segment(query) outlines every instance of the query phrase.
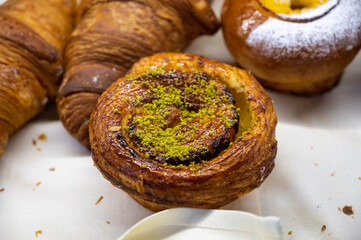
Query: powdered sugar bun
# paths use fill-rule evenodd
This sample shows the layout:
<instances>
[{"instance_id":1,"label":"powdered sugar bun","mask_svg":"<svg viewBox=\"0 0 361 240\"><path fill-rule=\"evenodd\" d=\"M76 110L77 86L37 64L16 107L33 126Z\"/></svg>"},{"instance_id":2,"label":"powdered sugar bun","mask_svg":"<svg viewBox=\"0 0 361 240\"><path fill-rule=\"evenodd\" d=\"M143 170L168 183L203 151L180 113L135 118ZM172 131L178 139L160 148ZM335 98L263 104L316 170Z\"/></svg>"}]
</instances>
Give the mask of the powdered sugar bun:
<instances>
[{"instance_id":1,"label":"powdered sugar bun","mask_svg":"<svg viewBox=\"0 0 361 240\"><path fill-rule=\"evenodd\" d=\"M358 52L361 46L361 0L331 0L317 8L298 14L287 15L275 13L266 9L256 0L226 0L222 15L224 36L228 47L240 65L251 70L259 79L267 87L282 91L292 92L302 94L311 94L325 91L333 87L338 81L343 70Z\"/></svg>"}]
</instances>

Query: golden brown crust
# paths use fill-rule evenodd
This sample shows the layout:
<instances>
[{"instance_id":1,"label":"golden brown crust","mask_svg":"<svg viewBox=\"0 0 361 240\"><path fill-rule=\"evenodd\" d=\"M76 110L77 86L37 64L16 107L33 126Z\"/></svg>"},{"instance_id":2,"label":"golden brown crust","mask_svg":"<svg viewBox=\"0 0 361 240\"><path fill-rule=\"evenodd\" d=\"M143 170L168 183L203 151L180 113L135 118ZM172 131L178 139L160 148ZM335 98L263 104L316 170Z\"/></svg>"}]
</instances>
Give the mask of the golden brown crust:
<instances>
[{"instance_id":1,"label":"golden brown crust","mask_svg":"<svg viewBox=\"0 0 361 240\"><path fill-rule=\"evenodd\" d=\"M4 3L0 8L0 17L1 25L5 27L0 31L1 36L4 41L1 46L7 51L17 55L9 57L5 53L1 54L0 62L18 66L33 71L43 86L47 88L49 97L53 98L56 93L60 78L63 72L62 63L62 55L66 40L73 27L73 20L75 9L75 1L71 0L55 0L47 1L46 5L43 1L30 1L12 0Z\"/></svg>"},{"instance_id":2,"label":"golden brown crust","mask_svg":"<svg viewBox=\"0 0 361 240\"><path fill-rule=\"evenodd\" d=\"M62 63L62 53L66 39L72 28L75 9L75 1L69 0L54 0L48 1L45 5L43 1L30 1L10 0L0 6L0 82L0 125L1 130L0 143L0 154L6 145L8 136L41 111L47 102L55 97L59 81L63 72Z\"/></svg>"},{"instance_id":3,"label":"golden brown crust","mask_svg":"<svg viewBox=\"0 0 361 240\"><path fill-rule=\"evenodd\" d=\"M73 133L73 137L78 139L84 146L89 147L89 120L88 116L90 116L94 106L95 106L100 95L101 94L96 93L80 92L81 93L70 95L66 98L62 98L57 102L58 108L62 109L62 113L60 116L62 122L68 127L68 132Z\"/></svg>"},{"instance_id":4,"label":"golden brown crust","mask_svg":"<svg viewBox=\"0 0 361 240\"><path fill-rule=\"evenodd\" d=\"M1 120L0 121L0 155L1 157L3 153L8 141L8 135L9 137L8 129L9 127L7 123Z\"/></svg>"},{"instance_id":5,"label":"golden brown crust","mask_svg":"<svg viewBox=\"0 0 361 240\"><path fill-rule=\"evenodd\" d=\"M151 160L140 153L135 155L132 150L132 144L127 136L120 140L112 130L125 116L113 113L113 105L114 97L118 90L120 96L127 95L126 88L119 90L117 84L122 84L126 78L120 79L115 83L101 96L95 109L92 114L90 126L90 136L92 155L95 164L105 177L114 185L121 188L137 201L145 207L153 211L157 211L168 208L177 207L217 208L230 202L258 187L270 173L274 166L274 161L277 149L277 143L275 139L275 130L277 119L271 100L259 83L246 71L215 61L191 54L171 53L163 53L141 59L128 71L136 77L151 69L156 69L163 66L166 70L177 69L190 74L203 73L211 76L227 86L235 99L236 105L240 110L239 130L233 143L225 150L200 167L195 169L199 165L186 167L173 167Z\"/></svg>"},{"instance_id":6,"label":"golden brown crust","mask_svg":"<svg viewBox=\"0 0 361 240\"><path fill-rule=\"evenodd\" d=\"M321 14L317 18L292 20L278 17L260 6L258 0L226 0L223 7L222 18L223 34L230 52L241 66L252 71L265 87L279 91L305 95L321 93L331 89L338 83L343 70L355 57L361 46L361 21L352 21L352 23L335 23L341 14L347 15L347 10L340 10L354 7L344 7L351 2L344 1ZM325 41L321 35L325 32L332 33L336 27L339 31ZM287 28L292 32L299 32L301 37L284 35ZM323 18L332 18L332 28L327 24L321 25ZM361 9L359 2L353 1L357 9ZM260 29L268 31L262 35ZM354 34L348 34L351 28ZM300 31L291 31L298 28Z\"/></svg>"},{"instance_id":7,"label":"golden brown crust","mask_svg":"<svg viewBox=\"0 0 361 240\"><path fill-rule=\"evenodd\" d=\"M70 39L66 49L66 73L59 94L58 101L67 102L69 106L58 106L58 112L66 128L72 135L83 143L83 139L87 139L89 135L81 135L72 123L74 121L67 121L63 111L63 107L68 108L76 105L65 99L82 92L93 93L101 93L113 82L124 75L129 68L140 58L159 52L170 51L182 51L197 35L214 33L218 29L219 23L206 0L191 1L187 0L178 1L164 0L159 1L149 0L118 1L104 0L83 0L79 8L78 24ZM85 112L91 112L94 107L89 105L89 109L84 109ZM83 121L89 121L90 114ZM83 145L89 146L89 141Z\"/></svg>"},{"instance_id":8,"label":"golden brown crust","mask_svg":"<svg viewBox=\"0 0 361 240\"><path fill-rule=\"evenodd\" d=\"M9 135L25 123L27 120L32 118L44 106L43 102L46 98L46 90L41 86L32 73L27 70L5 65L0 63L0 107L0 156L1 156L6 146Z\"/></svg>"}]
</instances>

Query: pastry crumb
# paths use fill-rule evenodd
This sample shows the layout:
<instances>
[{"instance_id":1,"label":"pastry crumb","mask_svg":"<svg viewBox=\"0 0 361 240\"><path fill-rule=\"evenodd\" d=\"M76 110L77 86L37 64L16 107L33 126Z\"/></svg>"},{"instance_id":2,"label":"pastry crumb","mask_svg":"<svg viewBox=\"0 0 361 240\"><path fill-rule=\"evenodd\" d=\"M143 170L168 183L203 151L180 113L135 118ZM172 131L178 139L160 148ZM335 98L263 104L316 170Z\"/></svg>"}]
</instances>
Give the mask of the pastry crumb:
<instances>
[{"instance_id":1,"label":"pastry crumb","mask_svg":"<svg viewBox=\"0 0 361 240\"><path fill-rule=\"evenodd\" d=\"M105 222L108 224L110 224L110 222L108 221Z\"/></svg>"},{"instance_id":2,"label":"pastry crumb","mask_svg":"<svg viewBox=\"0 0 361 240\"><path fill-rule=\"evenodd\" d=\"M326 226L324 224L321 229L322 233L323 232L326 230Z\"/></svg>"},{"instance_id":3,"label":"pastry crumb","mask_svg":"<svg viewBox=\"0 0 361 240\"><path fill-rule=\"evenodd\" d=\"M40 181L36 183L37 188L42 182Z\"/></svg>"},{"instance_id":4,"label":"pastry crumb","mask_svg":"<svg viewBox=\"0 0 361 240\"><path fill-rule=\"evenodd\" d=\"M47 141L47 135L43 133L39 135L38 138L39 140L43 141Z\"/></svg>"},{"instance_id":5,"label":"pastry crumb","mask_svg":"<svg viewBox=\"0 0 361 240\"><path fill-rule=\"evenodd\" d=\"M96 203L94 204L96 205L100 203L100 202L103 198L103 196L100 196Z\"/></svg>"},{"instance_id":6,"label":"pastry crumb","mask_svg":"<svg viewBox=\"0 0 361 240\"><path fill-rule=\"evenodd\" d=\"M55 168L49 168L49 171L55 171Z\"/></svg>"},{"instance_id":7,"label":"pastry crumb","mask_svg":"<svg viewBox=\"0 0 361 240\"><path fill-rule=\"evenodd\" d=\"M358 180L361 180L361 177L358 177Z\"/></svg>"},{"instance_id":8,"label":"pastry crumb","mask_svg":"<svg viewBox=\"0 0 361 240\"><path fill-rule=\"evenodd\" d=\"M37 151L41 151L42 149L39 147L36 148Z\"/></svg>"},{"instance_id":9,"label":"pastry crumb","mask_svg":"<svg viewBox=\"0 0 361 240\"><path fill-rule=\"evenodd\" d=\"M317 164L315 161L314 166L318 167L319 166L318 163Z\"/></svg>"},{"instance_id":10,"label":"pastry crumb","mask_svg":"<svg viewBox=\"0 0 361 240\"><path fill-rule=\"evenodd\" d=\"M292 233L294 232L290 231L289 230L288 235L292 235Z\"/></svg>"},{"instance_id":11,"label":"pastry crumb","mask_svg":"<svg viewBox=\"0 0 361 240\"><path fill-rule=\"evenodd\" d=\"M2 188L1 187L0 192L2 192L6 189Z\"/></svg>"},{"instance_id":12,"label":"pastry crumb","mask_svg":"<svg viewBox=\"0 0 361 240\"><path fill-rule=\"evenodd\" d=\"M315 148L312 146L309 148L312 150Z\"/></svg>"},{"instance_id":13,"label":"pastry crumb","mask_svg":"<svg viewBox=\"0 0 361 240\"><path fill-rule=\"evenodd\" d=\"M35 233L36 239L38 236L39 235L43 233L42 230L39 230L35 231Z\"/></svg>"},{"instance_id":14,"label":"pastry crumb","mask_svg":"<svg viewBox=\"0 0 361 240\"><path fill-rule=\"evenodd\" d=\"M338 207L338 210L341 212L342 211L340 207Z\"/></svg>"},{"instance_id":15,"label":"pastry crumb","mask_svg":"<svg viewBox=\"0 0 361 240\"><path fill-rule=\"evenodd\" d=\"M334 176L335 175L336 171L334 171L329 175Z\"/></svg>"},{"instance_id":16,"label":"pastry crumb","mask_svg":"<svg viewBox=\"0 0 361 240\"><path fill-rule=\"evenodd\" d=\"M37 145L37 141L34 139L33 138L32 143L35 147Z\"/></svg>"},{"instance_id":17,"label":"pastry crumb","mask_svg":"<svg viewBox=\"0 0 361 240\"><path fill-rule=\"evenodd\" d=\"M347 215L353 215L354 213L352 207L353 206L349 206L345 205L342 210L343 213Z\"/></svg>"}]
</instances>

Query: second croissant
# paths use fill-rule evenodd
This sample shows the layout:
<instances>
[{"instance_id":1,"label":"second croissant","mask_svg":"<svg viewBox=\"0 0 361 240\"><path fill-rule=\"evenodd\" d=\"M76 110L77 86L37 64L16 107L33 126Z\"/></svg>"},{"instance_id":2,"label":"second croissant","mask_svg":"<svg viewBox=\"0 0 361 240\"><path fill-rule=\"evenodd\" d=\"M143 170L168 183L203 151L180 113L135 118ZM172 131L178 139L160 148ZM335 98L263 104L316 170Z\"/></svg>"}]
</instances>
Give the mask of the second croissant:
<instances>
[{"instance_id":1,"label":"second croissant","mask_svg":"<svg viewBox=\"0 0 361 240\"><path fill-rule=\"evenodd\" d=\"M171 0L147 0L129 1L83 0L80 6L78 16L79 21L75 30L72 34L65 53L66 71L57 99L58 111L61 119L66 129L85 146L90 147L89 142L88 129L90 115L101 93L120 77L124 76L127 70L140 58L159 52L172 51L181 51L196 37L202 34L212 34L218 29L219 24L207 0L192 1L188 0L175 1Z\"/></svg>"}]
</instances>

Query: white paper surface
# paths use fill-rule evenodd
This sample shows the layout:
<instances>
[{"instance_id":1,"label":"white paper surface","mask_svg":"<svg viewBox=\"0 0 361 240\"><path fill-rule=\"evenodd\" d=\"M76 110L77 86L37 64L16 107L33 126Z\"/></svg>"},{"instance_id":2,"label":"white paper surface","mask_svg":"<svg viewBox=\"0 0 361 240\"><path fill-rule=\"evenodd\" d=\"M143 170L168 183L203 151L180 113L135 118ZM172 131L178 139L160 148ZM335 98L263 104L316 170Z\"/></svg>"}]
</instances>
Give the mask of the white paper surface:
<instances>
[{"instance_id":1,"label":"white paper surface","mask_svg":"<svg viewBox=\"0 0 361 240\"><path fill-rule=\"evenodd\" d=\"M275 168L269 177L259 189L228 205L224 209L242 210L264 216L272 215L281 217L284 232L284 239L360 239L361 233L361 80L361 53L347 69L339 86L328 93L313 97L299 97L268 91L272 98L279 118L277 133L279 147ZM104 179L93 165L89 152L68 134L59 120L48 120L56 118L55 106L51 104L46 112L26 125L12 136L4 155L0 160L0 189L4 189L0 194L0 239L90 239L116 239L137 222L152 214ZM201 37L194 42L188 51L229 63L234 62L224 45L221 30L214 37ZM346 215L340 211L345 205L353 206L353 216ZM215 0L213 4L219 14L221 0ZM38 136L44 132L47 136L47 141L38 140ZM321 231L323 224L327 229ZM95 204L102 195L102 200ZM34 138L37 145L32 144Z\"/></svg>"}]
</instances>

